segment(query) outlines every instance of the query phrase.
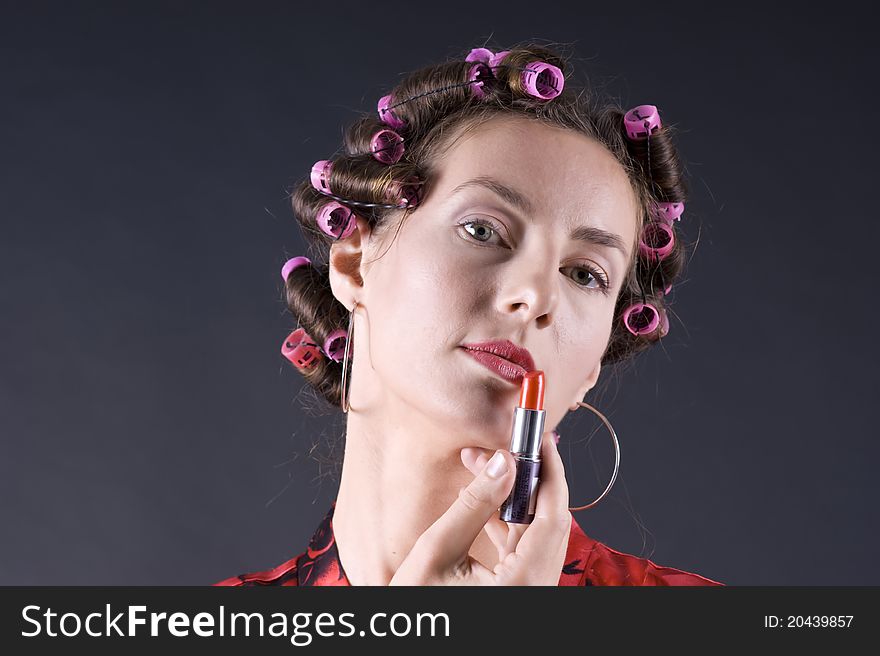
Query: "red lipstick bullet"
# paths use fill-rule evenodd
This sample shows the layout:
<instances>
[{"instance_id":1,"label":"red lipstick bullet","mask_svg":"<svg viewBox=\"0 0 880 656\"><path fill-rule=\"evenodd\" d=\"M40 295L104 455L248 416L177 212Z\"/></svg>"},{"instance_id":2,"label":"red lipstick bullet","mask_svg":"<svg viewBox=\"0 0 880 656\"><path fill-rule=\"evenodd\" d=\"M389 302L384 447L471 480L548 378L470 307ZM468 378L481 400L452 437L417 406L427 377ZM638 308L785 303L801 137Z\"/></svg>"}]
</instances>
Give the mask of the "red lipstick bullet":
<instances>
[{"instance_id":1,"label":"red lipstick bullet","mask_svg":"<svg viewBox=\"0 0 880 656\"><path fill-rule=\"evenodd\" d=\"M542 458L540 454L546 413L543 408L545 380L543 370L535 370L525 374L522 383L519 404L514 410L510 450L516 460L516 475L513 487L509 496L500 509L500 518L509 523L530 524L534 519Z\"/></svg>"}]
</instances>

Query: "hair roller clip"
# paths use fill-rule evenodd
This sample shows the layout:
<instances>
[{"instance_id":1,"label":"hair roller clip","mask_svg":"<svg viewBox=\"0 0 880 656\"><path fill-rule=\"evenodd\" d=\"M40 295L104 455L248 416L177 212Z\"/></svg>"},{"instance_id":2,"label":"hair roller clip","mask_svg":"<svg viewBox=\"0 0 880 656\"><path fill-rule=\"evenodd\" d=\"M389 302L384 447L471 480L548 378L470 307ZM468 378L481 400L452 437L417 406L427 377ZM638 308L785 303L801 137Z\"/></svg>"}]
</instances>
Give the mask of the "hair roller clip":
<instances>
[{"instance_id":1,"label":"hair roller clip","mask_svg":"<svg viewBox=\"0 0 880 656\"><path fill-rule=\"evenodd\" d=\"M494 53L490 50L482 47L478 47L471 50L465 59L466 62L481 62L487 64L489 64L493 57L495 57Z\"/></svg>"},{"instance_id":2,"label":"hair roller clip","mask_svg":"<svg viewBox=\"0 0 880 656\"><path fill-rule=\"evenodd\" d=\"M347 331L343 329L339 329L330 333L324 342L323 351L327 357L339 363L343 358L347 336Z\"/></svg>"},{"instance_id":3,"label":"hair roller clip","mask_svg":"<svg viewBox=\"0 0 880 656\"><path fill-rule=\"evenodd\" d=\"M680 221L680 218L684 210L684 202L662 202L656 204L653 209L653 214L656 219L671 225L674 219Z\"/></svg>"},{"instance_id":4,"label":"hair roller clip","mask_svg":"<svg viewBox=\"0 0 880 656\"><path fill-rule=\"evenodd\" d=\"M658 326L660 322L660 318L658 310L652 305L647 303L635 303L626 308L622 316L624 325L632 334L637 336L652 333Z\"/></svg>"},{"instance_id":5,"label":"hair roller clip","mask_svg":"<svg viewBox=\"0 0 880 656\"><path fill-rule=\"evenodd\" d=\"M286 358L299 370L305 370L310 369L316 365L323 357L322 352L303 328L299 328L288 335L282 345L281 353Z\"/></svg>"},{"instance_id":6,"label":"hair roller clip","mask_svg":"<svg viewBox=\"0 0 880 656\"><path fill-rule=\"evenodd\" d=\"M344 239L353 233L356 227L356 221L357 215L350 209L336 201L331 201L324 204L319 211L316 218L316 222L320 229L326 234L337 239Z\"/></svg>"},{"instance_id":7,"label":"hair roller clip","mask_svg":"<svg viewBox=\"0 0 880 656\"><path fill-rule=\"evenodd\" d=\"M630 140L637 141L645 139L658 130L662 125L657 107L653 105L640 105L628 110L624 116L624 123L627 136Z\"/></svg>"},{"instance_id":8,"label":"hair roller clip","mask_svg":"<svg viewBox=\"0 0 880 656\"><path fill-rule=\"evenodd\" d=\"M651 261L658 261L663 259L673 250L675 241L673 228L669 225L661 221L651 221L643 229L639 244L640 253Z\"/></svg>"},{"instance_id":9,"label":"hair roller clip","mask_svg":"<svg viewBox=\"0 0 880 656\"><path fill-rule=\"evenodd\" d=\"M672 283L670 283L664 290L664 296L668 295L670 292L672 288Z\"/></svg>"},{"instance_id":10,"label":"hair roller clip","mask_svg":"<svg viewBox=\"0 0 880 656\"><path fill-rule=\"evenodd\" d=\"M390 165L399 161L403 154L405 149L402 136L390 129L381 129L374 134L371 140L370 148L374 159L384 164Z\"/></svg>"},{"instance_id":11,"label":"hair roller clip","mask_svg":"<svg viewBox=\"0 0 880 656\"><path fill-rule=\"evenodd\" d=\"M281 277L286 282L291 272L298 267L311 264L311 261L306 256L299 256L287 260L287 261L283 266L281 270Z\"/></svg>"},{"instance_id":12,"label":"hair roller clip","mask_svg":"<svg viewBox=\"0 0 880 656\"><path fill-rule=\"evenodd\" d=\"M311 168L310 178L312 186L318 191L324 193L331 193L329 182L329 178L332 170L333 162L330 160L319 160Z\"/></svg>"},{"instance_id":13,"label":"hair roller clip","mask_svg":"<svg viewBox=\"0 0 880 656\"><path fill-rule=\"evenodd\" d=\"M401 128L405 127L405 122L399 118L389 106L392 104L392 94L388 94L379 99L377 107L380 120L393 128Z\"/></svg>"},{"instance_id":14,"label":"hair roller clip","mask_svg":"<svg viewBox=\"0 0 880 656\"><path fill-rule=\"evenodd\" d=\"M495 78L491 69L486 63L480 62L473 65L469 71L468 79L471 83L471 90L474 97L482 99L486 96L488 83Z\"/></svg>"},{"instance_id":15,"label":"hair roller clip","mask_svg":"<svg viewBox=\"0 0 880 656\"><path fill-rule=\"evenodd\" d=\"M523 71L521 77L523 86L529 95L544 100L549 100L558 96L564 88L564 76L560 68L546 62L532 62Z\"/></svg>"}]
</instances>

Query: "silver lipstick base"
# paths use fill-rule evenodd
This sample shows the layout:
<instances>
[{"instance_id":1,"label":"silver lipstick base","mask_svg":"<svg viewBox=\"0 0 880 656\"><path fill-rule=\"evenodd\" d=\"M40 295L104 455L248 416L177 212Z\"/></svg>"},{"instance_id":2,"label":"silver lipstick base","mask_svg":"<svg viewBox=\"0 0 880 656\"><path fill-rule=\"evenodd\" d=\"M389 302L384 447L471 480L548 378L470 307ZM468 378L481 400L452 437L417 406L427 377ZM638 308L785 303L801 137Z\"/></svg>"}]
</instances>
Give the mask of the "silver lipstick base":
<instances>
[{"instance_id":1,"label":"silver lipstick base","mask_svg":"<svg viewBox=\"0 0 880 656\"><path fill-rule=\"evenodd\" d=\"M508 497L500 509L500 518L507 523L530 524L535 516L541 464L541 449L546 412L542 410L534 410L517 407L514 414L510 449L516 461L516 473L513 487Z\"/></svg>"}]
</instances>

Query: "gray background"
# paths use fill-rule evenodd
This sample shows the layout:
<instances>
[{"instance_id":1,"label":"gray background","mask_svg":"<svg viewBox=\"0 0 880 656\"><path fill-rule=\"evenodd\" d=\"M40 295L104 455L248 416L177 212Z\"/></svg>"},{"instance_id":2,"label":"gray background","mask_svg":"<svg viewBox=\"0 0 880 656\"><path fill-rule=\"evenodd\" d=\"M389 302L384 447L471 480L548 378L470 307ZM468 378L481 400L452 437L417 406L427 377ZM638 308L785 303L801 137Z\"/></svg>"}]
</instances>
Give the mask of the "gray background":
<instances>
[{"instance_id":1,"label":"gray background","mask_svg":"<svg viewBox=\"0 0 880 656\"><path fill-rule=\"evenodd\" d=\"M282 302L280 266L305 248L284 194L316 161L338 150L343 129L411 70L492 39L498 46L529 38L572 44L577 75L601 84L626 107L653 102L677 128L692 192L680 229L698 247L673 295L675 314L665 343L607 381L604 393L587 398L609 416L622 442L621 473L609 498L576 516L586 533L616 549L733 584L877 584L877 428L870 414L876 398L877 318L871 266L876 254L877 58L871 22L845 9L814 15L802 4L792 13L698 13L684 8L608 10L605 3L440 3L329 3L217 3L3 3L0 19L0 437L0 584L204 584L278 564L302 551L337 490L323 453L342 428L341 412L311 408L300 377L278 351L295 323ZM594 499L610 477L613 451L607 434L585 409L567 418L560 429L574 504Z\"/></svg>"}]
</instances>

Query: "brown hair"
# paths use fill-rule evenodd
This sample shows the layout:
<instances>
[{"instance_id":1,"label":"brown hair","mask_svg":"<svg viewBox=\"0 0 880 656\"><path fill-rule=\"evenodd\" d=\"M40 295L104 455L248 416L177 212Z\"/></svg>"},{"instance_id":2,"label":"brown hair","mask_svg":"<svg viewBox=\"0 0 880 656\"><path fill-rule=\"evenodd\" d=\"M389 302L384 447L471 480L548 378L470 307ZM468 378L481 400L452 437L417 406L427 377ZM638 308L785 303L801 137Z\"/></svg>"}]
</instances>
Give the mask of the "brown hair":
<instances>
[{"instance_id":1,"label":"brown hair","mask_svg":"<svg viewBox=\"0 0 880 656\"><path fill-rule=\"evenodd\" d=\"M334 162L328 181L333 194L343 199L341 203L366 220L377 235L397 223L398 229L413 208L397 209L346 204L345 199L381 204L395 201L394 183L405 184L413 179L423 182L422 196L434 177L434 164L458 137L499 115L518 116L586 134L605 146L618 160L628 176L638 201L637 240L652 215L650 209L653 202L685 202L686 192L682 169L672 142L673 129L666 123L646 140L635 142L626 137L623 118L625 111L610 99L599 100L586 86L577 91L569 81L567 57L548 47L527 43L513 47L484 86L486 93L483 99L474 95L468 75L475 63L465 61L466 52L458 59L420 69L407 75L391 92L393 113L406 124L394 130L406 141L403 157L393 165L376 161L369 146L373 133L392 127L380 120L378 112L360 117L345 131L344 154L326 158ZM286 281L287 306L300 325L320 346L332 331L348 328L349 312L332 294L328 273L329 250L334 239L316 225L316 214L331 199L315 189L307 177L291 192L292 207L309 245L310 266L301 266L292 271ZM633 245L628 277L617 298L613 328L602 361L602 365L625 361L663 337L662 325L648 335L633 335L622 322L622 312L635 302L651 303L663 317L667 310L664 291L682 272L686 247L676 234L674 250L657 263L640 256L637 244ZM544 101L527 94L520 79L523 67L538 61L556 65L567 79L561 95ZM309 385L333 406L340 407L342 363L323 357L311 368L301 370Z\"/></svg>"}]
</instances>

